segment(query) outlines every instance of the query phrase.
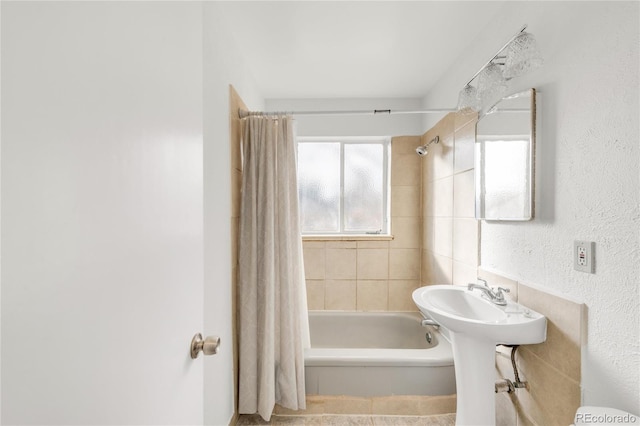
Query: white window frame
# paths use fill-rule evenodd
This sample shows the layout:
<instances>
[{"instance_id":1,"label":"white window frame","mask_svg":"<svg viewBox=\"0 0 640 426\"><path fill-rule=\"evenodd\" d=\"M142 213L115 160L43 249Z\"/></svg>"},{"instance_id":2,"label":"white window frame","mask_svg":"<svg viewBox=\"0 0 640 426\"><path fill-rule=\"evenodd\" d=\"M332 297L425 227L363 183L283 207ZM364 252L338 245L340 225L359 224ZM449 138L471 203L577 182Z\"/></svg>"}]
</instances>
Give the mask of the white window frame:
<instances>
[{"instance_id":1,"label":"white window frame","mask_svg":"<svg viewBox=\"0 0 640 426\"><path fill-rule=\"evenodd\" d=\"M339 230L336 232L306 232L303 230L302 236L369 236L373 237L378 236L391 236L390 223L390 170L391 148L391 137L385 136L377 136L367 137L363 136L335 137L299 137L296 138L298 144L313 142L314 143L340 143L340 195L339 218ZM344 201L344 168L345 164L344 149L345 145L352 144L380 144L383 148L383 226L382 230L374 230L365 232L359 231L348 231L344 229L345 220Z\"/></svg>"}]
</instances>

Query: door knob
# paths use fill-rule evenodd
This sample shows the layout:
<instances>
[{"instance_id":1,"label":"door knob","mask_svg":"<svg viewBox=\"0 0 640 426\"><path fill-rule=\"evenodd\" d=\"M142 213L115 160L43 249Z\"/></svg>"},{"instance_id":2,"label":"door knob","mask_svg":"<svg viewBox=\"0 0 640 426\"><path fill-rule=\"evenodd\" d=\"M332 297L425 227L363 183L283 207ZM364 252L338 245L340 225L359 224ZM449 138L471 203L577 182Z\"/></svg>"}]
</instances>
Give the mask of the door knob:
<instances>
[{"instance_id":1,"label":"door knob","mask_svg":"<svg viewBox=\"0 0 640 426\"><path fill-rule=\"evenodd\" d=\"M197 333L193 338L191 342L190 350L190 354L192 359L196 359L201 351L206 355L212 355L217 353L218 348L220 344L220 338L217 336L208 336L203 339L202 333Z\"/></svg>"}]
</instances>

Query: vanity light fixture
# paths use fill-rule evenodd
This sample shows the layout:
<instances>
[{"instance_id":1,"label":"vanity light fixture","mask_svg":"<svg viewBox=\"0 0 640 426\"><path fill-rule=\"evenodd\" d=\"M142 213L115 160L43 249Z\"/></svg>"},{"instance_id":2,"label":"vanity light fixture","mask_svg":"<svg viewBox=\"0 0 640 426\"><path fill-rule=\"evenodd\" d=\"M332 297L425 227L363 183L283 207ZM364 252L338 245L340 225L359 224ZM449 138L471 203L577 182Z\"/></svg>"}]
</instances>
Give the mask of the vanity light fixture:
<instances>
[{"instance_id":1,"label":"vanity light fixture","mask_svg":"<svg viewBox=\"0 0 640 426\"><path fill-rule=\"evenodd\" d=\"M508 79L518 77L528 72L533 69L540 67L543 63L543 59L539 51L535 38L532 34L525 32L521 32L508 46L506 53L504 68L504 76Z\"/></svg>"},{"instance_id":2,"label":"vanity light fixture","mask_svg":"<svg viewBox=\"0 0 640 426\"><path fill-rule=\"evenodd\" d=\"M458 100L458 110L460 111L470 109L478 112L481 108L480 98L478 97L478 93L476 87L472 86L471 84L467 84L459 93Z\"/></svg>"},{"instance_id":3,"label":"vanity light fixture","mask_svg":"<svg viewBox=\"0 0 640 426\"><path fill-rule=\"evenodd\" d=\"M536 43L535 36L525 31L528 25L524 25L520 31L515 35L488 61L478 70L460 92L457 107L458 111L467 110L479 111L485 106L497 101L506 93L509 79L521 76L543 64L543 60ZM472 86L477 77L477 82Z\"/></svg>"}]
</instances>

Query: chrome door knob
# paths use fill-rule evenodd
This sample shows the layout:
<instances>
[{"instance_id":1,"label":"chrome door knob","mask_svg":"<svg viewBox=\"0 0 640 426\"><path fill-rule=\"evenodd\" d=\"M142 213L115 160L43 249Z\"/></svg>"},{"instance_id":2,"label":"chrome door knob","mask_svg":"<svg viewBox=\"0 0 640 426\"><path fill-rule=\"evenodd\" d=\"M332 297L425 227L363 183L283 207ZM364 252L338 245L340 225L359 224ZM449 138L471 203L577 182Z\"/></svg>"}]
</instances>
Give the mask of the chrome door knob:
<instances>
[{"instance_id":1,"label":"chrome door knob","mask_svg":"<svg viewBox=\"0 0 640 426\"><path fill-rule=\"evenodd\" d=\"M192 359L196 359L201 351L206 355L212 355L217 353L220 343L220 338L217 336L208 336L203 339L202 333L197 333L193 338L191 342L190 350L190 354Z\"/></svg>"}]
</instances>

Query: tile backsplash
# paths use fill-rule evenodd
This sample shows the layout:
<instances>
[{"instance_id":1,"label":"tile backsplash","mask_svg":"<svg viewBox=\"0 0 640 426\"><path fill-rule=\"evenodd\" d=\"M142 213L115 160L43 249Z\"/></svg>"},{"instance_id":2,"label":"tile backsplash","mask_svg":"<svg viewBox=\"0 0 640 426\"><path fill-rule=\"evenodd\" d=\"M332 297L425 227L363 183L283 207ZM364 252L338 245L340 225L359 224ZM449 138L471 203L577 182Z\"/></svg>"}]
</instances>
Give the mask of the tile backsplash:
<instances>
[{"instance_id":1,"label":"tile backsplash","mask_svg":"<svg viewBox=\"0 0 640 426\"><path fill-rule=\"evenodd\" d=\"M419 287L420 279L419 249L391 248L392 241L306 241L303 243L307 288L308 306L310 310L411 311L417 310L411 299L411 294L415 288Z\"/></svg>"},{"instance_id":2,"label":"tile backsplash","mask_svg":"<svg viewBox=\"0 0 640 426\"><path fill-rule=\"evenodd\" d=\"M547 319L547 337L544 343L533 345L523 345L517 349L516 360L521 380L527 382L527 388L516 389L513 394L501 393L496 394L497 425L567 425L572 423L576 410L581 404L581 366L582 348L586 343L586 305L569 300L541 290L536 286L528 285L479 268L478 276L485 279L493 286L505 286L511 290L508 296L522 304L544 315ZM496 380L506 378L514 380L509 348L499 346L496 358Z\"/></svg>"}]
</instances>

